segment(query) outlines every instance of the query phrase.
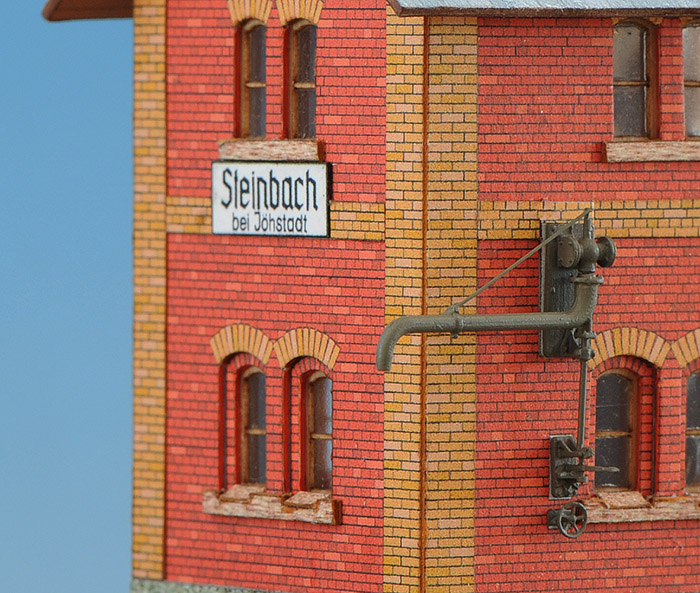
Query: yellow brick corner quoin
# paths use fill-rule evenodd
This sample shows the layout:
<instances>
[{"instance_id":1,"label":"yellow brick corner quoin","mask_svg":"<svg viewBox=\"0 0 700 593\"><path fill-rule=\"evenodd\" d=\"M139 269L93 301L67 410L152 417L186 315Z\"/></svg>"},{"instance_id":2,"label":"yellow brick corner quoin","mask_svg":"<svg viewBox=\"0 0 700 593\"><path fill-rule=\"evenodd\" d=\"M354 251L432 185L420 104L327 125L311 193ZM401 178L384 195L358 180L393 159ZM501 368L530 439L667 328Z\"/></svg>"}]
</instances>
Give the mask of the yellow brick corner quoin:
<instances>
[{"instance_id":1,"label":"yellow brick corner quoin","mask_svg":"<svg viewBox=\"0 0 700 593\"><path fill-rule=\"evenodd\" d=\"M395 316L421 314L422 255L422 223L421 219L423 184L422 158L423 146L422 104L423 90L423 60L422 56L423 18L400 18L387 7L387 109L385 233L386 259L385 314L388 323ZM385 593L417 593L421 586L420 546L421 542L421 510L418 499L419 486L420 380L421 373L419 341L413 336L397 345L393 370L384 377L385 402L384 419L385 456L384 469L383 580Z\"/></svg>"},{"instance_id":2,"label":"yellow brick corner quoin","mask_svg":"<svg viewBox=\"0 0 700 593\"><path fill-rule=\"evenodd\" d=\"M401 316L433 313L476 287L477 186L476 169L476 20L462 17L397 17L390 8L387 13L387 130L385 235L386 249L385 321ZM461 337L458 349L444 336L409 336L396 346L392 371L385 374L384 434L385 438L384 485L384 590L388 592L431 593L474 590L474 492L473 457L475 441L475 362L473 337Z\"/></svg>"},{"instance_id":3,"label":"yellow brick corner quoin","mask_svg":"<svg viewBox=\"0 0 700 593\"><path fill-rule=\"evenodd\" d=\"M162 580L164 563L165 451L165 311L166 230L165 226L166 194L165 47L165 0L134 0L133 9L134 43L134 80L133 111L134 133L134 212L133 235L134 285L133 358L134 438L132 531L132 573L135 578Z\"/></svg>"}]
</instances>

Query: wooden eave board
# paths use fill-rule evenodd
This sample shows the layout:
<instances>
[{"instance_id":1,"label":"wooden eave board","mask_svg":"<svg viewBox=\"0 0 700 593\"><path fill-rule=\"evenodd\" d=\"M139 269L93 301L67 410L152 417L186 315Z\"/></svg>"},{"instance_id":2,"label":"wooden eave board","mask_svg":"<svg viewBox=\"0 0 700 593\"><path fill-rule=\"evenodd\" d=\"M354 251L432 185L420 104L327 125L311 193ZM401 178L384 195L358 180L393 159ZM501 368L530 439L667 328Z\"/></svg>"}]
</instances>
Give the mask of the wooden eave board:
<instances>
[{"instance_id":1,"label":"wooden eave board","mask_svg":"<svg viewBox=\"0 0 700 593\"><path fill-rule=\"evenodd\" d=\"M133 14L133 0L49 0L44 7L42 13L45 19L49 21L55 21L89 19L130 18Z\"/></svg>"}]
</instances>

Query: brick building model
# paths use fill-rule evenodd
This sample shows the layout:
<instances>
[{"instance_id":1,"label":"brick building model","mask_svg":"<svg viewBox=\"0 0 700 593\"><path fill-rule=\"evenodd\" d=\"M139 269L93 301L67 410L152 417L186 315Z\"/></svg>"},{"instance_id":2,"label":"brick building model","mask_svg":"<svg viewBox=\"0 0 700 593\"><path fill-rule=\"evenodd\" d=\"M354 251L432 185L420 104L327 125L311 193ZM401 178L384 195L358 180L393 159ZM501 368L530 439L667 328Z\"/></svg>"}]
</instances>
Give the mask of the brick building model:
<instances>
[{"instance_id":1,"label":"brick building model","mask_svg":"<svg viewBox=\"0 0 700 593\"><path fill-rule=\"evenodd\" d=\"M694 0L371 0L50 0L43 13L50 20L121 17L134 19L134 376L133 593L350 592L408 593L525 591L700 592L700 192L700 3ZM590 221L612 261L610 238L618 248L614 266L595 272L605 280L587 334L593 357L545 356L537 329L411 333L397 341L390 370L377 370L376 347L389 321L441 314L540 243L547 228L565 230L551 245L567 245L578 260ZM548 271L535 254L458 311L462 317L538 313ZM597 454L584 463L619 469L589 472L562 496L551 483L572 468L553 465L552 435L575 435L580 427ZM588 402L579 415L580 376L588 377ZM560 344L583 336L564 329ZM585 459L579 446L569 464Z\"/></svg>"}]
</instances>

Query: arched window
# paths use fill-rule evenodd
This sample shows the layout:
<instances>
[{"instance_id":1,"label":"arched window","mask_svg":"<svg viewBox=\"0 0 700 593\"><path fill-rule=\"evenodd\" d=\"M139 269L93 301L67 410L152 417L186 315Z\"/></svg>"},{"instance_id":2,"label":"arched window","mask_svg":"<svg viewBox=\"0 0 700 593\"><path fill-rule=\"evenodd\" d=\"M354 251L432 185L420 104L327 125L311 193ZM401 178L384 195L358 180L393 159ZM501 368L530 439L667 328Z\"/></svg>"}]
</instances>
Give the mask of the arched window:
<instances>
[{"instance_id":1,"label":"arched window","mask_svg":"<svg viewBox=\"0 0 700 593\"><path fill-rule=\"evenodd\" d=\"M685 127L687 136L700 136L700 22L696 21L686 26L683 31L684 88L685 106Z\"/></svg>"},{"instance_id":2,"label":"arched window","mask_svg":"<svg viewBox=\"0 0 700 593\"><path fill-rule=\"evenodd\" d=\"M237 27L237 44L238 52L236 117L237 125L236 135L240 137L264 137L266 130L266 27L261 22L251 18Z\"/></svg>"},{"instance_id":3,"label":"arched window","mask_svg":"<svg viewBox=\"0 0 700 593\"><path fill-rule=\"evenodd\" d=\"M316 110L316 61L317 27L304 20L297 20L287 26L285 56L286 99L285 112L285 120L286 133L289 138L314 138L316 134L315 116Z\"/></svg>"},{"instance_id":4,"label":"arched window","mask_svg":"<svg viewBox=\"0 0 700 593\"><path fill-rule=\"evenodd\" d=\"M595 472L595 488L635 489L637 484L636 471L636 455L638 438L637 429L637 381L635 376L631 373L616 369L603 374L598 378L596 388L596 416L595 445L596 465L618 467L620 472Z\"/></svg>"},{"instance_id":5,"label":"arched window","mask_svg":"<svg viewBox=\"0 0 700 593\"><path fill-rule=\"evenodd\" d=\"M266 478L266 403L265 376L259 369L252 367L240 373L238 386L241 415L241 436L240 440L241 482L265 484Z\"/></svg>"},{"instance_id":6,"label":"arched window","mask_svg":"<svg viewBox=\"0 0 700 593\"><path fill-rule=\"evenodd\" d=\"M303 412L305 416L305 429L302 437L304 441L302 445L303 466L305 470L305 490L330 490L332 486L332 451L333 447L332 434L332 380L322 373L317 371L306 374L303 378L302 383L303 396L302 400Z\"/></svg>"},{"instance_id":7,"label":"arched window","mask_svg":"<svg viewBox=\"0 0 700 593\"><path fill-rule=\"evenodd\" d=\"M700 372L696 372L689 376L687 383L686 416L686 458L685 462L686 472L686 487L690 489L700 489Z\"/></svg>"},{"instance_id":8,"label":"arched window","mask_svg":"<svg viewBox=\"0 0 700 593\"><path fill-rule=\"evenodd\" d=\"M651 25L647 26L633 21L625 21L615 26L613 32L613 87L614 109L614 136L619 137L657 137L657 78L656 37L655 30Z\"/></svg>"},{"instance_id":9,"label":"arched window","mask_svg":"<svg viewBox=\"0 0 700 593\"><path fill-rule=\"evenodd\" d=\"M225 490L236 484L264 484L266 480L266 378L262 370L257 367L255 358L243 352L229 357L220 365L220 406L219 413L220 431L219 488Z\"/></svg>"}]
</instances>

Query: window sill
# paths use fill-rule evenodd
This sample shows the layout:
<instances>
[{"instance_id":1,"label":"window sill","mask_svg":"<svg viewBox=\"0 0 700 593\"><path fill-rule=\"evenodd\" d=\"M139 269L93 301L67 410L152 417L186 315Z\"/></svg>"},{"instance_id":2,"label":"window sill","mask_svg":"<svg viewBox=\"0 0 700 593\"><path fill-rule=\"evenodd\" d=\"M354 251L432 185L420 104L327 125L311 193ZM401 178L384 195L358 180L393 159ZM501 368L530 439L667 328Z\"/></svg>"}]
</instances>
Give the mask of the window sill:
<instances>
[{"instance_id":1,"label":"window sill","mask_svg":"<svg viewBox=\"0 0 700 593\"><path fill-rule=\"evenodd\" d=\"M223 160L246 161L273 161L277 162L292 161L317 161L322 162L326 159L323 143L315 139L287 139L279 140L240 138L226 139L219 142L219 158Z\"/></svg>"},{"instance_id":2,"label":"window sill","mask_svg":"<svg viewBox=\"0 0 700 593\"><path fill-rule=\"evenodd\" d=\"M684 497L654 498L648 500L638 492L601 492L590 498L583 501L588 512L588 522L593 523L614 523L631 522L700 519L700 498L691 496Z\"/></svg>"},{"instance_id":3,"label":"window sill","mask_svg":"<svg viewBox=\"0 0 700 593\"><path fill-rule=\"evenodd\" d=\"M603 162L642 162L665 161L700 161L700 141L695 140L679 141L668 141L640 140L638 141L613 141L603 143Z\"/></svg>"},{"instance_id":4,"label":"window sill","mask_svg":"<svg viewBox=\"0 0 700 593\"><path fill-rule=\"evenodd\" d=\"M205 492L203 496L203 512L207 514L240 517L273 519L335 525L341 524L341 501L333 498L329 492L308 492L302 491L290 494L273 493L265 490L263 485L236 485L224 492L212 490Z\"/></svg>"}]
</instances>

